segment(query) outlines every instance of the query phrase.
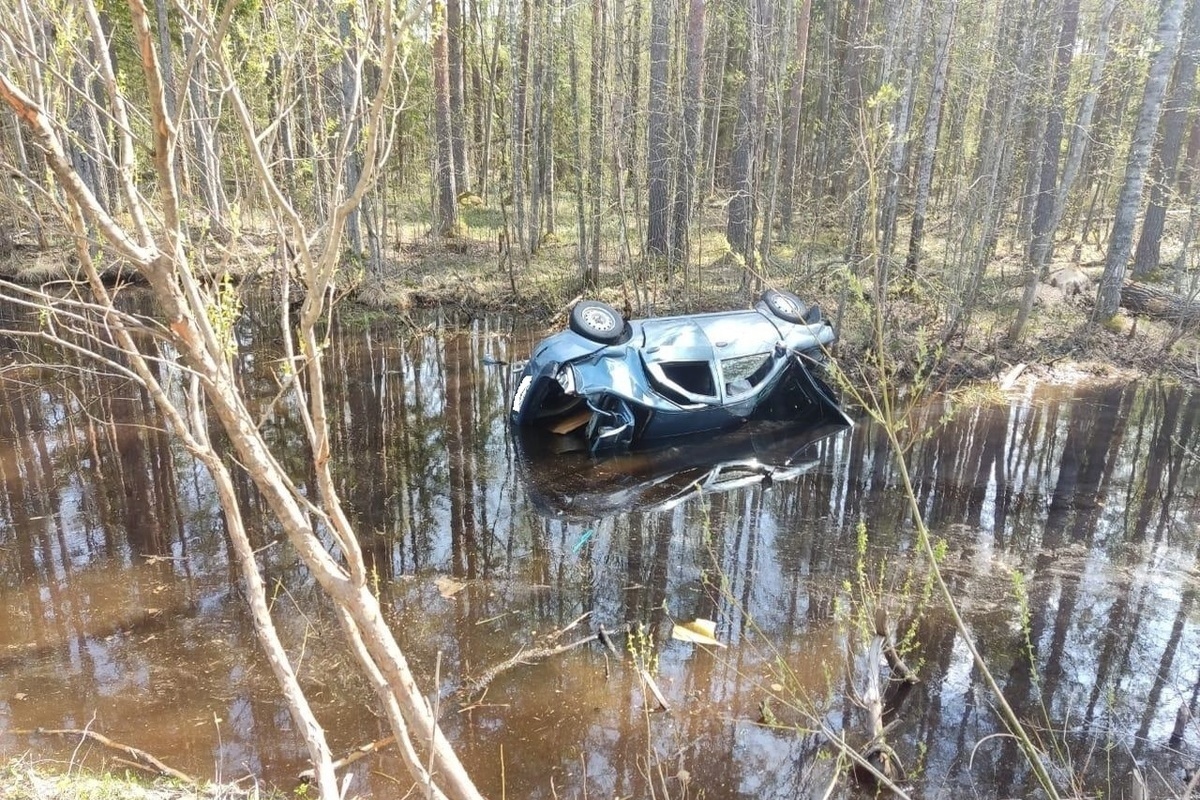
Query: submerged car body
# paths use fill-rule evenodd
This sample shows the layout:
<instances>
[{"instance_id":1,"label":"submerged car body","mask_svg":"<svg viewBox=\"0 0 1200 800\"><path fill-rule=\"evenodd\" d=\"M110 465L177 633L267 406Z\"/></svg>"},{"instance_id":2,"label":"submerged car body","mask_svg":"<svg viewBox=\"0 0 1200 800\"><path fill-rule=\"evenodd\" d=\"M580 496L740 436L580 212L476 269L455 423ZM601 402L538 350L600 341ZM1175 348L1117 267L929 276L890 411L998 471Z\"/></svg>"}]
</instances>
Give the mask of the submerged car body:
<instances>
[{"instance_id":1,"label":"submerged car body","mask_svg":"<svg viewBox=\"0 0 1200 800\"><path fill-rule=\"evenodd\" d=\"M569 329L539 341L516 381L511 411L512 421L520 427L539 427L557 435L580 438L592 452L659 443L681 436L729 429L753 419L845 424L850 422L818 372L836 335L815 306L808 307L791 293L769 290L753 309L626 321L608 305L585 300L572 309Z\"/></svg>"},{"instance_id":2,"label":"submerged car body","mask_svg":"<svg viewBox=\"0 0 1200 800\"><path fill-rule=\"evenodd\" d=\"M650 451L621 452L597 458L580 451L564 453L555 447L564 443L535 429L518 430L518 469L534 509L545 517L577 521L594 520L626 512L666 512L693 498L740 490L749 486L769 487L796 480L820 467L822 451L847 426L840 424L811 427L803 423L753 422L721 436L719 448L701 437L687 437Z\"/></svg>"}]
</instances>

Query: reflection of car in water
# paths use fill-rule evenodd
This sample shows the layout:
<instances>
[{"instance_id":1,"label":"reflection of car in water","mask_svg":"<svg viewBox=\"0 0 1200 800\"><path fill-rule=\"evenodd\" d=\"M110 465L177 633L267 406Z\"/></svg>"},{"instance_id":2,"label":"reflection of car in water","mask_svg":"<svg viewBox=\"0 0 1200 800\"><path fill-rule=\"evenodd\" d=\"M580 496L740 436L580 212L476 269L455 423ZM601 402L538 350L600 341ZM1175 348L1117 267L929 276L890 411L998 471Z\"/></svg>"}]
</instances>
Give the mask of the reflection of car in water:
<instances>
[{"instance_id":1,"label":"reflection of car in water","mask_svg":"<svg viewBox=\"0 0 1200 800\"><path fill-rule=\"evenodd\" d=\"M815 427L803 423L751 422L737 430L700 441L694 439L658 449L615 454L599 459L589 453L582 437L565 438L534 429L518 429L519 465L530 500L541 514L567 519L590 520L628 511L661 511L673 508L693 496L730 491L752 484L768 485L795 479L818 465L817 443L847 428L846 424L828 424Z\"/></svg>"},{"instance_id":2,"label":"reflection of car in water","mask_svg":"<svg viewBox=\"0 0 1200 800\"><path fill-rule=\"evenodd\" d=\"M556 435L582 437L592 451L618 449L703 432L729 429L753 419L787 420L815 426L828 422L848 424L847 418L818 372L835 334L816 306L808 306L791 293L769 289L753 309L626 321L609 305L592 301L578 302L571 311L569 329L540 341L516 381L511 417L516 426L540 428Z\"/></svg>"}]
</instances>

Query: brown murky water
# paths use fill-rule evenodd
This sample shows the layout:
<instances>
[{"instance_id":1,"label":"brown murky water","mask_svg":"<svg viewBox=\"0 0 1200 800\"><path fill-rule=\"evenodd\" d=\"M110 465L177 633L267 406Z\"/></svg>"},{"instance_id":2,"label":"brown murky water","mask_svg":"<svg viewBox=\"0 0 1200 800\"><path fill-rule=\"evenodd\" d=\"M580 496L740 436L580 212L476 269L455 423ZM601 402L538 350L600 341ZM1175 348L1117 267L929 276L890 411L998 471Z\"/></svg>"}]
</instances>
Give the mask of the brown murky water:
<instances>
[{"instance_id":1,"label":"brown murky water","mask_svg":"<svg viewBox=\"0 0 1200 800\"><path fill-rule=\"evenodd\" d=\"M344 328L334 341L330 374L342 489L362 532L401 642L436 697L442 718L482 789L490 797L680 797L779 798L822 796L837 770L816 724L863 742L863 712L845 695L846 673L862 684L866 638L854 624L861 574L886 597L894 619L913 631L922 682L899 705L890 735L915 796L1031 796L1035 785L1000 725L962 643L937 607L922 608L916 543L883 434L869 423L807 443L766 428L722 438L701 447L598 463L578 454L540 455L515 440L506 424L507 369L494 363L523 357L535 335L504 321L474 321L467 330L435 321L419 335L382 324ZM1200 639L1196 611L1198 394L1176 386L1144 385L1036 390L1003 406L963 407L943 426L931 411L910 460L922 511L946 547L945 568L973 630L1013 704L1054 752L1074 759L1057 777L1077 776L1089 791L1121 792L1131 756L1144 761L1157 792L1182 791L1182 773L1196 764L1200 729L1185 716L1200 696ZM303 749L256 647L208 479L160 432L149 399L115 378L79 379L59 371L4 372L0 386L0 757L25 753L98 765L113 755L35 729L90 727L198 776L234 779L250 774L287 788L305 765ZM280 622L337 750L347 750L384 734L368 692L346 664L310 578L266 524L255 528ZM594 645L504 672L480 696L462 697L463 683L523 650L641 621L671 712L654 711L631 664ZM245 385L265 405L274 394L272 336L245 324L239 360ZM401 797L408 785L400 762L386 752L354 766L356 791L375 797ZM728 649L711 652L669 638L672 620L712 619ZM285 408L267 422L271 438L294 454L296 481L306 480L296 427ZM774 467L770 481L737 462L757 453ZM756 725L766 697L780 728ZM555 640L548 637L587 612L587 619ZM831 796L856 796L844 779ZM802 696L805 715L785 702Z\"/></svg>"}]
</instances>

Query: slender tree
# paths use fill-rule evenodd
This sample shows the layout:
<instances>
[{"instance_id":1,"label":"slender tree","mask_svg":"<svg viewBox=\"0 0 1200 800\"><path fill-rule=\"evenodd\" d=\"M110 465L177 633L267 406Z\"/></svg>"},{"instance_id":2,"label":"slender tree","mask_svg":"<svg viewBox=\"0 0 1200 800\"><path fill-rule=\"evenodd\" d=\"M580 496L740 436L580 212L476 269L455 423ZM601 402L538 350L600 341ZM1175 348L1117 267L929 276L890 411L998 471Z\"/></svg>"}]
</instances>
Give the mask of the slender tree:
<instances>
[{"instance_id":1,"label":"slender tree","mask_svg":"<svg viewBox=\"0 0 1200 800\"><path fill-rule=\"evenodd\" d=\"M519 0L520 18L514 29L516 33L515 50L516 54L515 65L512 74L512 120L510 133L511 151L511 179L514 214L514 228L520 253L527 256L533 248L527 237L526 218L528 151L526 132L528 121L527 107L528 97L530 53L530 36L533 23L532 0Z\"/></svg>"},{"instance_id":2,"label":"slender tree","mask_svg":"<svg viewBox=\"0 0 1200 800\"><path fill-rule=\"evenodd\" d=\"M958 7L958 0L941 0L938 15L939 23L935 39L933 75L921 138L921 149L915 174L913 208L905 270L910 278L915 276L923 247L926 218L930 201L934 166L948 79L954 25Z\"/></svg>"},{"instance_id":3,"label":"slender tree","mask_svg":"<svg viewBox=\"0 0 1200 800\"><path fill-rule=\"evenodd\" d=\"M450 92L450 76L448 52L448 37L446 7L438 0L434 0L433 9L434 36L432 53L435 102L434 124L435 128L437 215L436 230L439 235L444 236L455 233L457 226L457 197Z\"/></svg>"},{"instance_id":4,"label":"slender tree","mask_svg":"<svg viewBox=\"0 0 1200 800\"><path fill-rule=\"evenodd\" d=\"M1047 260L1055 227L1053 217L1057 186L1065 106L1079 13L1079 0L1063 0L1059 12L1059 34L1055 57L1051 92L1045 119L1045 129L1040 151L1040 176L1032 227L1032 241L1028 249L1022 302L1008 333L1010 340L1019 340L1032 309L1037 287Z\"/></svg>"},{"instance_id":5,"label":"slender tree","mask_svg":"<svg viewBox=\"0 0 1200 800\"><path fill-rule=\"evenodd\" d=\"M704 80L705 15L706 11L705 0L690 0L687 21L687 46L680 147L676 173L671 248L672 261L677 265L683 265L688 258L689 234L692 223L694 200L696 189L696 170L700 149L700 122Z\"/></svg>"},{"instance_id":6,"label":"slender tree","mask_svg":"<svg viewBox=\"0 0 1200 800\"><path fill-rule=\"evenodd\" d=\"M585 185L585 166L583 140L583 102L579 86L581 72L578 62L577 48L568 46L567 50L573 127L572 137L574 152L574 167L577 243L576 252L580 281L591 288L597 284L589 273L588 264L588 234ZM564 0L563 17L572 20L569 29L571 36L578 35L579 26L574 20L581 11L576 7L573 11L566 8L567 0Z\"/></svg>"},{"instance_id":7,"label":"slender tree","mask_svg":"<svg viewBox=\"0 0 1200 800\"><path fill-rule=\"evenodd\" d=\"M756 158L760 121L757 108L759 76L759 39L757 29L759 14L759 0L744 0L739 9L745 20L742 79L738 94L737 113L733 136L733 147L730 164L730 198L727 210L726 238L732 250L744 259L746 268L742 281L743 291L752 287L751 275L755 269L754 230L752 220L756 191Z\"/></svg>"},{"instance_id":8,"label":"slender tree","mask_svg":"<svg viewBox=\"0 0 1200 800\"><path fill-rule=\"evenodd\" d=\"M915 94L917 65L924 17L924 0L914 0L914 5L897 3L895 7L900 17L892 27L897 35L906 35L905 55L897 81L892 81L886 73L883 77L883 84L899 84L899 91L891 109L890 130L884 187L878 223L880 228L880 253L886 262L890 262L895 239L902 183L908 172L910 130Z\"/></svg>"},{"instance_id":9,"label":"slender tree","mask_svg":"<svg viewBox=\"0 0 1200 800\"><path fill-rule=\"evenodd\" d=\"M591 249L587 279L588 284L594 286L599 284L601 246L600 236L603 202L604 104L603 92L605 83L606 63L605 53L606 43L606 0L591 0L591 60L590 83L589 174L588 186L591 224L588 243Z\"/></svg>"},{"instance_id":10,"label":"slender tree","mask_svg":"<svg viewBox=\"0 0 1200 800\"><path fill-rule=\"evenodd\" d=\"M1193 2L1189 6L1183 39L1174 74L1170 94L1163 112L1154 177L1150 184L1149 199L1134 257L1133 277L1143 277L1159 266L1162 236L1168 207L1173 190L1187 122L1192 106L1198 60L1200 60L1200 3Z\"/></svg>"},{"instance_id":11,"label":"slender tree","mask_svg":"<svg viewBox=\"0 0 1200 800\"><path fill-rule=\"evenodd\" d=\"M646 251L648 255L660 257L668 256L670 203L669 194L670 159L669 102L668 76L669 66L669 33L672 26L672 13L673 3L668 0L655 0L651 5L648 133L647 138L648 216L646 232Z\"/></svg>"},{"instance_id":12,"label":"slender tree","mask_svg":"<svg viewBox=\"0 0 1200 800\"><path fill-rule=\"evenodd\" d=\"M1102 277L1099 285L1093 317L1097 322L1106 322L1114 316L1119 306L1121 289L1132 248L1133 231L1155 133L1159 122L1166 86L1176 58L1182 27L1184 0L1165 0L1156 36L1158 48L1152 59L1144 87L1141 104L1127 160L1125 173L1117 203Z\"/></svg>"},{"instance_id":13,"label":"slender tree","mask_svg":"<svg viewBox=\"0 0 1200 800\"><path fill-rule=\"evenodd\" d=\"M793 49L793 57L789 72L787 119L783 132L783 153L782 160L780 218L784 237L790 237L793 223L797 178L801 152L802 110L805 84L809 34L813 0L802 0L795 27L796 34Z\"/></svg>"},{"instance_id":14,"label":"slender tree","mask_svg":"<svg viewBox=\"0 0 1200 800\"><path fill-rule=\"evenodd\" d=\"M450 133L453 151L455 188L461 192L469 191L471 186L471 174L469 160L467 122L464 94L465 81L464 28L461 6L462 0L445 0L448 76L450 116Z\"/></svg>"}]
</instances>

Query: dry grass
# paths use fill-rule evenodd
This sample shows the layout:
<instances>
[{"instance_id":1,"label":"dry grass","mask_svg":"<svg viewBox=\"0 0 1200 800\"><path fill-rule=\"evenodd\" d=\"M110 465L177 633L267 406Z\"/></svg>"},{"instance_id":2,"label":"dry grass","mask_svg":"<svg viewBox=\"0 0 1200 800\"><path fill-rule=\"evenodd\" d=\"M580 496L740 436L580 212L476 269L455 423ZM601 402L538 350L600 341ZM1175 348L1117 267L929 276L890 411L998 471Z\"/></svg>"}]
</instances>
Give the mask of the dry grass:
<instances>
[{"instance_id":1,"label":"dry grass","mask_svg":"<svg viewBox=\"0 0 1200 800\"><path fill-rule=\"evenodd\" d=\"M22 757L0 766L0 800L197 800L230 800L248 798L266 798L283 796L260 791L258 787L247 789L231 786L206 785L199 787L189 787L162 780L151 781L127 775L103 774L91 773L61 762L34 761L28 757Z\"/></svg>"}]
</instances>

